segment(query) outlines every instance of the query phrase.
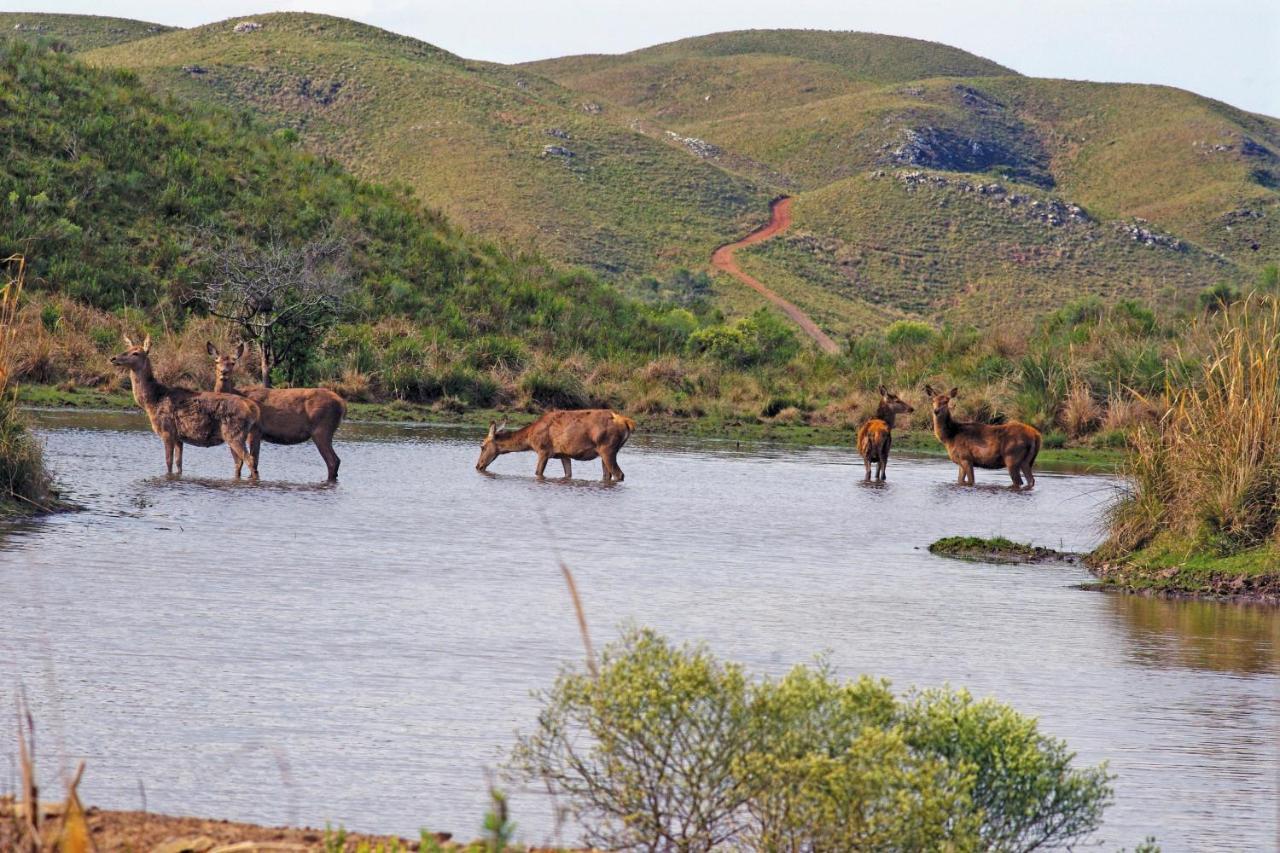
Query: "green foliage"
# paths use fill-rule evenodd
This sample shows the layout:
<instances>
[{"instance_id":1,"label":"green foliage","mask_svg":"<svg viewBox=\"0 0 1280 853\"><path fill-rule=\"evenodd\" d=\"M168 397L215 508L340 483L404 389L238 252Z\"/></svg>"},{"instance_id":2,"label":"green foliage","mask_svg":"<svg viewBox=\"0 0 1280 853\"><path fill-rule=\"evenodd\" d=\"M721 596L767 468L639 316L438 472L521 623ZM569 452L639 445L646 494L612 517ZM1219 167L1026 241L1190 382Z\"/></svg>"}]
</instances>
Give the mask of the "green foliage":
<instances>
[{"instance_id":1,"label":"green foliage","mask_svg":"<svg viewBox=\"0 0 1280 853\"><path fill-rule=\"evenodd\" d=\"M1227 282L1219 282L1204 289L1198 296L1198 302L1201 308L1207 313L1216 313L1229 307L1240 299L1242 295L1238 288Z\"/></svg>"},{"instance_id":2,"label":"green foliage","mask_svg":"<svg viewBox=\"0 0 1280 853\"><path fill-rule=\"evenodd\" d=\"M1112 800L1111 778L1103 767L1079 769L1071 767L1075 757L1063 742L1041 734L1034 719L1028 718L991 699L974 700L966 691L932 690L920 692L905 706L901 718L905 740L915 749L942 758L950 765L974 768L972 805L983 813L980 831L982 849L1006 851L1029 851L1082 839L1101 825L1103 813Z\"/></svg>"},{"instance_id":3,"label":"green foliage","mask_svg":"<svg viewBox=\"0 0 1280 853\"><path fill-rule=\"evenodd\" d=\"M507 795L493 786L489 788L490 808L483 819L483 828L485 835L485 853L502 853L507 850L515 833L516 825L510 820Z\"/></svg>"},{"instance_id":4,"label":"green foliage","mask_svg":"<svg viewBox=\"0 0 1280 853\"><path fill-rule=\"evenodd\" d=\"M588 408L592 401L581 380L572 374L563 370L549 369L535 369L526 373L521 379L519 387L535 405L545 408L566 409Z\"/></svg>"},{"instance_id":5,"label":"green foliage","mask_svg":"<svg viewBox=\"0 0 1280 853\"><path fill-rule=\"evenodd\" d=\"M927 344L934 340L936 334L933 328L925 323L909 320L899 320L890 324L884 331L884 338L889 345L896 347L912 347Z\"/></svg>"},{"instance_id":6,"label":"green foliage","mask_svg":"<svg viewBox=\"0 0 1280 853\"><path fill-rule=\"evenodd\" d=\"M569 801L593 845L606 847L706 851L720 846L759 849L988 849L1016 851L1071 844L1095 830L1111 797L1110 779L1102 768L1076 770L1064 744L1041 734L1035 722L998 703L947 690L925 691L903 702L880 681L839 682L825 665L797 668L781 679L752 681L740 667L717 660L702 646L674 646L649 630L632 630L605 651L596 677L566 671L541 698L543 705L535 732L519 739L512 765L525 778L540 780Z\"/></svg>"},{"instance_id":7,"label":"green foliage","mask_svg":"<svg viewBox=\"0 0 1280 853\"><path fill-rule=\"evenodd\" d=\"M689 337L688 346L691 353L705 355L727 365L738 367L784 363L799 351L800 343L794 328L768 309L761 309L751 315L733 322L700 329Z\"/></svg>"},{"instance_id":8,"label":"green foliage","mask_svg":"<svg viewBox=\"0 0 1280 853\"><path fill-rule=\"evenodd\" d=\"M42 447L37 439L29 430L18 409L15 391L12 387L0 387L0 516L11 514L28 514L34 511L50 509L55 503L49 475L44 466Z\"/></svg>"}]
</instances>

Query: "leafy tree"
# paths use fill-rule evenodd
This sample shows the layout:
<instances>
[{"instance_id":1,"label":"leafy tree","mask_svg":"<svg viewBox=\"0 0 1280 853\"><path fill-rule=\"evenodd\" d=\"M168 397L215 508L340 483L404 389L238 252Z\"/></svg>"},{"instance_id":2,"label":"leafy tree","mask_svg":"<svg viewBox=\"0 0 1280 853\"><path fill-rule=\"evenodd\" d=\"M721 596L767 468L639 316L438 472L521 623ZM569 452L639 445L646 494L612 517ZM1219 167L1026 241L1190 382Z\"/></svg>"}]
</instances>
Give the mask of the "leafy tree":
<instances>
[{"instance_id":1,"label":"leafy tree","mask_svg":"<svg viewBox=\"0 0 1280 853\"><path fill-rule=\"evenodd\" d=\"M718 847L795 851L846 849L905 850L931 849L1024 851L1071 844L1096 829L1111 798L1110 778L1102 768L1075 769L1064 743L1040 734L1036 722L999 703L945 690L927 691L904 703L881 681L839 682L825 665L797 668L782 679L751 681L740 667L719 661L702 646L674 646L649 630L631 630L606 650L596 676L566 671L542 698L544 706L533 733L519 739L512 766L522 776L543 781L554 795L566 797L593 844L613 849L705 851Z\"/></svg>"}]
</instances>

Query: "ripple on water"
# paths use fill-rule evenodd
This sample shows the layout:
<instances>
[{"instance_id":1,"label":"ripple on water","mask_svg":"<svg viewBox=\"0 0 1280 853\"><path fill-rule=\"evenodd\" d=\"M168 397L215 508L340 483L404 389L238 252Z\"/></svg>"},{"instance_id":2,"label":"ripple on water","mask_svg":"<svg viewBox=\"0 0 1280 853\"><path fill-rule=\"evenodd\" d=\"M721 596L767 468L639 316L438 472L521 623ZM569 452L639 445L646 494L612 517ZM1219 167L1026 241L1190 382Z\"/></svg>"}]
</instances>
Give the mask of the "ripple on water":
<instances>
[{"instance_id":1,"label":"ripple on water","mask_svg":"<svg viewBox=\"0 0 1280 853\"><path fill-rule=\"evenodd\" d=\"M560 554L573 566L597 644L630 619L680 639L705 640L717 653L774 674L825 650L840 673L887 675L902 689L950 682L1031 712L1089 762L1110 760L1119 790L1103 836L1112 849L1157 833L1167 850L1264 849L1275 841L1280 680L1280 618L1275 610L1102 595L1073 588L1088 576L1077 567L993 566L935 558L925 547L944 534L1000 535L1066 550L1085 550L1097 541L1099 512L1116 489L1109 478L1042 473L1033 492L1011 493L999 472L980 472L978 489L957 488L949 462L895 456L886 485L866 485L852 452L635 440L622 454L626 483L602 485L598 463L578 463L573 481L535 481L530 455L500 457L487 477L473 471L479 436L459 430L344 427L342 482L331 487L313 447L264 447L261 483L233 482L226 448L187 451L185 478L165 479L159 442L132 418L113 416L108 429L86 429L83 415L59 415L42 433L61 483L86 510L14 526L0 551L0 595L11 615L0 627L0 695L23 683L43 723L46 773L87 756L86 795L103 806L136 807L140 779L152 810L414 832L421 825L473 833L485 806L485 774L536 715L529 691L549 684L558 668L581 659L576 624L555 562ZM549 839L554 821L536 792L515 792L515 815L526 839Z\"/></svg>"}]
</instances>

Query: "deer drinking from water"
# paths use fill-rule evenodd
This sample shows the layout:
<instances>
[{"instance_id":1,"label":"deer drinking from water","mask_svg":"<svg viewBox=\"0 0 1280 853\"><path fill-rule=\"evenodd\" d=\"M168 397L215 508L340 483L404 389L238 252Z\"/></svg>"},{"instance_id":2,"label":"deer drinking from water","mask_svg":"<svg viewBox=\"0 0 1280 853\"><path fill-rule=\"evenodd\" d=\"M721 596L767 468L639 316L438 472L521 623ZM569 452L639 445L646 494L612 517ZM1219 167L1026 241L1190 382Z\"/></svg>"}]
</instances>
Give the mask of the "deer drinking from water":
<instances>
[{"instance_id":1,"label":"deer drinking from water","mask_svg":"<svg viewBox=\"0 0 1280 853\"><path fill-rule=\"evenodd\" d=\"M327 465L329 481L336 481L341 460L333 449L333 436L346 414L347 404L337 393L325 388L297 388L281 389L258 387L237 388L234 383L233 371L246 352L246 344L242 341L233 354L221 354L212 342L207 342L207 351L214 358L216 375L214 391L243 396L257 404L261 412L261 439L273 444L292 445L312 440ZM253 448L255 459L259 450L256 443Z\"/></svg>"},{"instance_id":2,"label":"deer drinking from water","mask_svg":"<svg viewBox=\"0 0 1280 853\"><path fill-rule=\"evenodd\" d=\"M637 426L635 421L606 409L590 410L556 410L545 413L533 423L518 430L508 431L492 422L483 442L476 469L482 472L501 454L531 450L537 453L536 477L543 478L547 462L553 458L562 460L565 479L572 477L571 460L587 461L600 457L605 481L624 481L624 475L615 458Z\"/></svg>"},{"instance_id":3,"label":"deer drinking from water","mask_svg":"<svg viewBox=\"0 0 1280 853\"><path fill-rule=\"evenodd\" d=\"M864 460L866 482L872 480L872 462L876 463L876 480L884 482L892 441L892 432L897 414L914 412L914 408L881 385L878 390L880 395L880 401L874 416L860 427L857 433L857 447Z\"/></svg>"},{"instance_id":4,"label":"deer drinking from water","mask_svg":"<svg viewBox=\"0 0 1280 853\"><path fill-rule=\"evenodd\" d=\"M163 440L167 471L181 475L184 443L208 448L226 442L235 462L235 477L240 478L244 463L248 462L251 479L258 479L257 446L261 434L259 406L252 401L231 394L195 391L163 384L154 377L149 355L151 340L148 334L139 347L127 336L123 337L127 349L111 359L111 364L129 369L134 399L147 414L153 431Z\"/></svg>"},{"instance_id":5,"label":"deer drinking from water","mask_svg":"<svg viewBox=\"0 0 1280 853\"><path fill-rule=\"evenodd\" d=\"M996 469L1006 467L1015 489L1021 488L1025 476L1027 489L1034 486L1035 478L1032 470L1041 445L1041 433L1032 426L1016 421L995 425L955 420L950 409L951 402L958 394L958 388L953 388L947 393L937 392L926 384L925 390L931 401L935 435L945 447L951 460L959 466L958 484L975 485L974 468Z\"/></svg>"}]
</instances>

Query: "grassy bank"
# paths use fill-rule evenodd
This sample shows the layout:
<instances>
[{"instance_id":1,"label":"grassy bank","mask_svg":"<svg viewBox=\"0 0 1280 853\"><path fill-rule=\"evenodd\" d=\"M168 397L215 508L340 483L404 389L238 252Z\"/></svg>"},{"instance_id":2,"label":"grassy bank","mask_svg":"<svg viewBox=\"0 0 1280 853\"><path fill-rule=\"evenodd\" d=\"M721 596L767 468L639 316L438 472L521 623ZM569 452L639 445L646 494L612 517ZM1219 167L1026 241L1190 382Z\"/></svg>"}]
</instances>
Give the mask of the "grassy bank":
<instances>
[{"instance_id":1,"label":"grassy bank","mask_svg":"<svg viewBox=\"0 0 1280 853\"><path fill-rule=\"evenodd\" d=\"M4 284L0 289L0 519L28 515L51 510L56 507L56 497L52 491L49 477L44 467L42 447L29 431L18 407L18 390L13 380L13 353L16 333L15 320L25 280L25 259L19 255L13 255L0 261Z\"/></svg>"},{"instance_id":2,"label":"grassy bank","mask_svg":"<svg viewBox=\"0 0 1280 853\"><path fill-rule=\"evenodd\" d=\"M1061 552L1048 548L1015 542L1003 537L985 538L970 536L949 536L936 541L929 546L929 552L937 555L966 560L985 562L1019 564L1049 562L1070 562L1076 559L1077 555Z\"/></svg>"},{"instance_id":3,"label":"grassy bank","mask_svg":"<svg viewBox=\"0 0 1280 853\"><path fill-rule=\"evenodd\" d=\"M1135 430L1124 469L1132 492L1110 512L1108 539L1091 557L1104 586L1145 592L1280 599L1280 419L1280 299L1269 295L1253 295L1192 330L1187 339L1184 362L1195 367L1169 383L1161 407L1164 416Z\"/></svg>"},{"instance_id":4,"label":"grassy bank","mask_svg":"<svg viewBox=\"0 0 1280 853\"><path fill-rule=\"evenodd\" d=\"M779 422L767 418L679 417L667 414L641 416L641 431L651 434L745 442L763 442L804 447L853 447L854 427L847 425L813 425ZM394 400L382 403L349 403L349 420L354 422L440 424L472 424L480 428L493 420L507 420L513 425L519 425L535 419L536 413L518 410L478 409L457 412L430 405ZM19 402L30 408L123 411L138 409L132 397L122 391L105 391L89 388L64 388L46 385L25 385L20 389ZM1038 458L1038 467L1076 472L1111 472L1118 469L1124 458L1119 450L1083 446L1043 450ZM897 430L894 436L895 450L916 455L945 456L945 451L931 432Z\"/></svg>"}]
</instances>

